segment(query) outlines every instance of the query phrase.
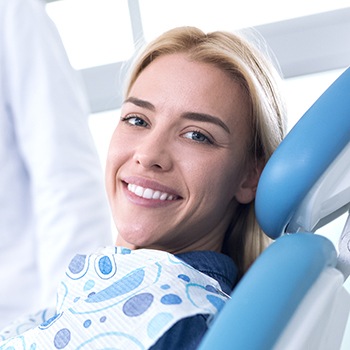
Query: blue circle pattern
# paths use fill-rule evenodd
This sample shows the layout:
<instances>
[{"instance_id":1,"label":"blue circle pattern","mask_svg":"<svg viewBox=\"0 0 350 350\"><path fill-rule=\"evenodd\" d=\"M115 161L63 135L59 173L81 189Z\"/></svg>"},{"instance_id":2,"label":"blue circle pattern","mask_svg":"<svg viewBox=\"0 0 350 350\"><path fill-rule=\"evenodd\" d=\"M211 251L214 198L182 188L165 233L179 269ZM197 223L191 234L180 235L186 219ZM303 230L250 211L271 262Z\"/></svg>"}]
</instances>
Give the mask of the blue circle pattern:
<instances>
[{"instance_id":1,"label":"blue circle pattern","mask_svg":"<svg viewBox=\"0 0 350 350\"><path fill-rule=\"evenodd\" d=\"M182 300L178 295L174 294L166 294L168 295L164 295L161 299L161 303L165 305L174 305L181 304L182 302Z\"/></svg>"},{"instance_id":2,"label":"blue circle pattern","mask_svg":"<svg viewBox=\"0 0 350 350\"><path fill-rule=\"evenodd\" d=\"M85 327L83 328L87 328L90 327L91 323L92 323L90 319L89 319L85 321L83 325Z\"/></svg>"},{"instance_id":3,"label":"blue circle pattern","mask_svg":"<svg viewBox=\"0 0 350 350\"><path fill-rule=\"evenodd\" d=\"M128 300L127 300L123 306L123 311L126 316L133 317L139 316L145 312L147 311L147 310L151 305L154 299L153 295L149 293L144 293L133 296Z\"/></svg>"},{"instance_id":4,"label":"blue circle pattern","mask_svg":"<svg viewBox=\"0 0 350 350\"><path fill-rule=\"evenodd\" d=\"M190 278L186 275L184 274L180 274L179 273L178 278L184 280L186 282L190 282Z\"/></svg>"},{"instance_id":5,"label":"blue circle pattern","mask_svg":"<svg viewBox=\"0 0 350 350\"><path fill-rule=\"evenodd\" d=\"M68 268L73 274L77 274L83 271L85 265L86 255L76 255L71 261L68 267Z\"/></svg>"},{"instance_id":6,"label":"blue circle pattern","mask_svg":"<svg viewBox=\"0 0 350 350\"><path fill-rule=\"evenodd\" d=\"M73 258L68 266L66 273L70 278L75 279L79 279L83 277L86 273L88 271L89 265L89 260L86 255L82 255L78 254Z\"/></svg>"},{"instance_id":7,"label":"blue circle pattern","mask_svg":"<svg viewBox=\"0 0 350 350\"><path fill-rule=\"evenodd\" d=\"M98 263L99 269L102 274L106 275L110 274L112 270L112 266L111 259L107 256L103 256L99 261Z\"/></svg>"},{"instance_id":8,"label":"blue circle pattern","mask_svg":"<svg viewBox=\"0 0 350 350\"><path fill-rule=\"evenodd\" d=\"M179 260L174 260L174 256L168 257L170 254L162 252L161 258L167 256L168 260L155 263L150 258L152 269L148 269L146 259L141 259L141 264L124 275L116 275L118 258L113 255L92 256L78 255L74 257L67 269L68 282L71 281L72 287L64 303L66 311L59 313L39 327L43 332L51 327L54 333L53 342L54 349L63 349L70 345L72 338L72 332L83 332L75 326L70 328L73 324L59 322L63 315L69 318L75 316L83 317L81 323L82 329L97 329L99 333L95 334L90 340L85 338L85 343L89 344L101 337L108 337L107 331L111 331L116 324L126 323L147 314L147 311L156 308L156 311L152 311L146 323L147 335L153 342L157 339L173 324L180 318L176 314L176 309L186 313L181 318L186 317L187 309L194 308L193 314L201 313L212 314L222 309L226 299L217 292L218 284L214 281L193 269ZM119 334L123 339L137 344L142 343L141 339L137 339L138 334L115 333L113 335ZM134 253L128 249L121 248L115 251L117 257ZM126 319L120 322L113 310L118 306ZM175 264L178 269L189 272L173 275L173 269ZM190 284L197 290L191 297L187 288ZM204 284L199 284L191 278L198 279L205 279ZM200 298L200 302L194 303L191 298ZM90 265L94 266L95 274L91 272ZM32 350L36 349L36 344L32 343ZM73 305L83 307L82 311ZM153 283L148 275L153 276ZM151 270L153 274L145 274ZM122 258L119 263L121 269ZM107 283L106 278L112 280ZM156 272L154 266L158 266ZM179 309L182 304L186 305Z\"/></svg>"},{"instance_id":9,"label":"blue circle pattern","mask_svg":"<svg viewBox=\"0 0 350 350\"><path fill-rule=\"evenodd\" d=\"M54 345L56 349L61 349L65 348L68 344L71 338L71 334L69 330L66 328L64 328L59 331L56 334L54 338Z\"/></svg>"}]
</instances>

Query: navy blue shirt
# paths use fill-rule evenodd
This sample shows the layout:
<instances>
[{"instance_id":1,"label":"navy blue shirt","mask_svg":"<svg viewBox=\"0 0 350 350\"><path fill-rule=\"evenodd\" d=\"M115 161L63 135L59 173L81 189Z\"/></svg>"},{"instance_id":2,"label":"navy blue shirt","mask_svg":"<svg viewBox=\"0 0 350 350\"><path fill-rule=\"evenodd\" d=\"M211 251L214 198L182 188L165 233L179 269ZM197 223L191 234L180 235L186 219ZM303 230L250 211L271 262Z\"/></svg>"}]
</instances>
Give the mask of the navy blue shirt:
<instances>
[{"instance_id":1,"label":"navy blue shirt","mask_svg":"<svg viewBox=\"0 0 350 350\"><path fill-rule=\"evenodd\" d=\"M177 257L201 272L215 279L220 285L222 289L226 294L230 294L236 282L238 270L235 264L231 258L225 255L211 251L196 251L194 252L184 253L176 255ZM151 349L152 350L192 350L198 347L208 327L207 321L208 315L201 314L180 320L161 337Z\"/></svg>"}]
</instances>

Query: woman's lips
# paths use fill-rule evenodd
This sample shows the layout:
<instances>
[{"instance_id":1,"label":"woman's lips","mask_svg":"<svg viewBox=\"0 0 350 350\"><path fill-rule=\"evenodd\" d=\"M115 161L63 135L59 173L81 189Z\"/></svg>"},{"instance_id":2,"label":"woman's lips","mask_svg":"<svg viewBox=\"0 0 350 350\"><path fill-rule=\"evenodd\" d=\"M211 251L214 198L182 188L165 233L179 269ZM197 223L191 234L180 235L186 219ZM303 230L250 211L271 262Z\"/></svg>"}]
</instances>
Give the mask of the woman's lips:
<instances>
[{"instance_id":1,"label":"woman's lips","mask_svg":"<svg viewBox=\"0 0 350 350\"><path fill-rule=\"evenodd\" d=\"M149 188L144 188L144 187L129 183L127 187L129 191L140 197L147 199L162 200L162 201L169 200L174 200L178 199L178 196L170 194L169 193Z\"/></svg>"},{"instance_id":2,"label":"woman's lips","mask_svg":"<svg viewBox=\"0 0 350 350\"><path fill-rule=\"evenodd\" d=\"M172 189L159 183L152 180L136 177L128 177L122 179L122 182L126 191L133 200L137 200L138 197L140 200L156 202L160 204L177 200L181 199L183 198L179 195Z\"/></svg>"}]
</instances>

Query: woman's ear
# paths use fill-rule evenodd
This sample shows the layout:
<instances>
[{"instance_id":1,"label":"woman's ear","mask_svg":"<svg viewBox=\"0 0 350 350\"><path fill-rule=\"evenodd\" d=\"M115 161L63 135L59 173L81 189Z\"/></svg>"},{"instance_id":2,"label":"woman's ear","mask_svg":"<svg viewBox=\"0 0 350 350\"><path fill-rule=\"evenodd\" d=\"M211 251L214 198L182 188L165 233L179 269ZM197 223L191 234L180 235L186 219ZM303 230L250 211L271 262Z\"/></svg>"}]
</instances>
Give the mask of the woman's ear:
<instances>
[{"instance_id":1,"label":"woman's ear","mask_svg":"<svg viewBox=\"0 0 350 350\"><path fill-rule=\"evenodd\" d=\"M247 204L255 199L256 192L260 176L265 165L265 162L262 160L255 160L248 165L246 172L242 176L242 180L238 189L235 196L237 201L242 204Z\"/></svg>"}]
</instances>

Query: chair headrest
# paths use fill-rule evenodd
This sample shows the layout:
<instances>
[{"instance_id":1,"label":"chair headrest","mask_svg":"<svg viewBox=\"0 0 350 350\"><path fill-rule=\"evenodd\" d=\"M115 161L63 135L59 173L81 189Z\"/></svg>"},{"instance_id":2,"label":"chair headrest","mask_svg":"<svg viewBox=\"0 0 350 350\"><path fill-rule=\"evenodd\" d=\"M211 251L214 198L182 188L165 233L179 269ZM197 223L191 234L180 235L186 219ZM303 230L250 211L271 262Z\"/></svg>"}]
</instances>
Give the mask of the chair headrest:
<instances>
[{"instance_id":1,"label":"chair headrest","mask_svg":"<svg viewBox=\"0 0 350 350\"><path fill-rule=\"evenodd\" d=\"M324 217L332 217L332 213L340 215L350 201L350 110L350 67L319 97L319 98L302 117L281 143L268 162L263 172L258 185L256 200L256 213L258 222L266 234L274 240L286 231L286 227L292 222L293 231L298 232L298 225L304 230L303 224L310 220L309 215L313 216L311 227L307 228L311 232ZM317 206L309 205L308 201L315 200L325 202L333 195L331 191L318 189L335 187L345 175L344 186L340 191L342 199L330 209L323 213ZM307 207L312 209L302 221L294 217L296 213L300 217L300 212ZM318 194L315 198L309 194L313 192ZM333 166L339 170L333 171Z\"/></svg>"}]
</instances>

